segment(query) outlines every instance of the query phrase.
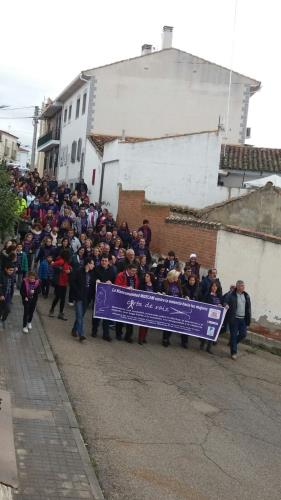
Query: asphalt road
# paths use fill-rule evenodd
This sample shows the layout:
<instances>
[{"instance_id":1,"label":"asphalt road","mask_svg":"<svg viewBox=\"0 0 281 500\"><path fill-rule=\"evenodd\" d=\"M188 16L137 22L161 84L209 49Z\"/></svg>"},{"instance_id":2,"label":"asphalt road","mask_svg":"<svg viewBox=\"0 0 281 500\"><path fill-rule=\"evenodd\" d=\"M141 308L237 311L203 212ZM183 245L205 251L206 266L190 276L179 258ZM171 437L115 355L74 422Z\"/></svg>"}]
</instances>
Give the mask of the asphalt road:
<instances>
[{"instance_id":1,"label":"asphalt road","mask_svg":"<svg viewBox=\"0 0 281 500\"><path fill-rule=\"evenodd\" d=\"M189 350L183 350L176 335L172 337L172 346L166 349L160 345L160 331L149 332L147 346L114 341L109 344L100 338L90 338L82 344L70 335L73 312L67 305L65 312L69 320L65 322L47 317L49 301L40 300L41 317L68 391L96 465L98 476L106 498L128 500L230 499L281 500L281 357L246 346L241 346L238 361L231 361L225 340L220 341L213 356L198 350L198 340L193 339ZM90 311L87 315L87 334L90 335Z\"/></svg>"}]
</instances>

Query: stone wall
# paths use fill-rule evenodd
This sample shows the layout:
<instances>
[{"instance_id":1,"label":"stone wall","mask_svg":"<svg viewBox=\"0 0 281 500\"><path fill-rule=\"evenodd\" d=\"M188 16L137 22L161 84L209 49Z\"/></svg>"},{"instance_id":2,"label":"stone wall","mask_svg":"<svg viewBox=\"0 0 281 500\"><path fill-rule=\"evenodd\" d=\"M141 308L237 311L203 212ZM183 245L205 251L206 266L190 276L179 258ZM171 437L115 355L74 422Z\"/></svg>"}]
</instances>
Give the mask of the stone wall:
<instances>
[{"instance_id":1,"label":"stone wall","mask_svg":"<svg viewBox=\"0 0 281 500\"><path fill-rule=\"evenodd\" d=\"M249 229L259 232L281 236L281 189L275 187L270 183L263 188L256 190L245 196L221 204L216 207L210 208L202 211L204 220L219 222L225 225L231 225Z\"/></svg>"}]
</instances>

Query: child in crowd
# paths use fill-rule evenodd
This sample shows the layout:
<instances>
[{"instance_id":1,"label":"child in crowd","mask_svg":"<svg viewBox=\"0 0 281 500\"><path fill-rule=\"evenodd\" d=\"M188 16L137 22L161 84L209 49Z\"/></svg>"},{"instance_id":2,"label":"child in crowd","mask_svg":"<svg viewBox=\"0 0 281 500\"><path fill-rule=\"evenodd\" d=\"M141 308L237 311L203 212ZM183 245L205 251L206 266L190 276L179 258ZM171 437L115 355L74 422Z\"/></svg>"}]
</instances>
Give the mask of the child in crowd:
<instances>
[{"instance_id":1,"label":"child in crowd","mask_svg":"<svg viewBox=\"0 0 281 500\"><path fill-rule=\"evenodd\" d=\"M23 320L23 333L28 333L32 328L32 321L38 298L40 291L40 281L36 278L36 274L33 272L31 270L23 280L20 292L22 297L22 301L24 309Z\"/></svg>"},{"instance_id":2,"label":"child in crowd","mask_svg":"<svg viewBox=\"0 0 281 500\"><path fill-rule=\"evenodd\" d=\"M42 294L43 298L47 299L48 298L50 285L52 281L53 273L53 269L51 264L53 260L52 256L50 255L49 255L42 260L41 261L39 267L39 278L41 282L41 286Z\"/></svg>"},{"instance_id":3,"label":"child in crowd","mask_svg":"<svg viewBox=\"0 0 281 500\"><path fill-rule=\"evenodd\" d=\"M28 271L28 261L27 256L25 252L23 252L23 248L21 243L18 243L16 247L16 255L17 261L16 268L17 266L16 277L16 285L18 290L20 290L22 282L23 279Z\"/></svg>"}]
</instances>

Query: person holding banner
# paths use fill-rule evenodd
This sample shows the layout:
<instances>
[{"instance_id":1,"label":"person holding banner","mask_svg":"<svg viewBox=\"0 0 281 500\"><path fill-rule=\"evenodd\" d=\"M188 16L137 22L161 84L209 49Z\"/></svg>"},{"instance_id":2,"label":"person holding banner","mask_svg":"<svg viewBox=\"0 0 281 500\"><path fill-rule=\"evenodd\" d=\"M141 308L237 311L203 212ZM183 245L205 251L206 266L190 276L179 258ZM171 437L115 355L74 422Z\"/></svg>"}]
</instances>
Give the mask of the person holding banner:
<instances>
[{"instance_id":1,"label":"person holding banner","mask_svg":"<svg viewBox=\"0 0 281 500\"><path fill-rule=\"evenodd\" d=\"M155 286L155 278L153 274L153 273L146 272L143 277L143 279L140 284L140 289L145 291L154 292L156 291ZM148 330L148 327L140 326L139 329L138 343L143 346L143 343L147 343L146 338Z\"/></svg>"},{"instance_id":2,"label":"person holding banner","mask_svg":"<svg viewBox=\"0 0 281 500\"><path fill-rule=\"evenodd\" d=\"M125 271L120 272L117 276L115 281L115 285L128 288L137 289L139 288L139 279L137 275L137 265L132 263L128 265ZM133 342L132 336L133 336L133 324L125 324L126 330L125 338L123 339L129 343ZM120 341L122 340L122 333L123 335L122 329L124 324L120 322L116 322L116 339Z\"/></svg>"},{"instance_id":3,"label":"person holding banner","mask_svg":"<svg viewBox=\"0 0 281 500\"><path fill-rule=\"evenodd\" d=\"M77 268L73 277L73 287L72 291L75 302L75 321L71 333L73 337L79 337L79 341L82 342L87 339L84 333L84 316L87 309L93 297L93 276L94 262L91 257L86 257L83 263L83 267L79 267Z\"/></svg>"},{"instance_id":4,"label":"person holding banner","mask_svg":"<svg viewBox=\"0 0 281 500\"><path fill-rule=\"evenodd\" d=\"M183 297L183 290L180 278L180 272L173 269L168 272L166 280L164 280L163 285L163 290L166 295L170 295L176 297ZM164 330L163 329L162 345L167 348L170 344L170 339L172 332ZM181 346L187 350L188 344L188 335L184 334L181 334Z\"/></svg>"},{"instance_id":5,"label":"person holding banner","mask_svg":"<svg viewBox=\"0 0 281 500\"><path fill-rule=\"evenodd\" d=\"M115 272L113 268L109 263L109 258L107 254L102 254L101 258L100 265L95 268L94 275L94 284L101 282L110 284L114 283L115 279ZM103 336L103 340L110 342L113 340L110 336L109 329L110 321L106 319L103 319L102 322ZM100 318L96 318L93 314L92 323L92 337L97 337L98 326L100 322ZM94 286L94 294L96 287Z\"/></svg>"},{"instance_id":6,"label":"person holding banner","mask_svg":"<svg viewBox=\"0 0 281 500\"><path fill-rule=\"evenodd\" d=\"M201 300L205 303L223 307L222 304L222 298L220 294L219 293L218 285L216 281L214 280L211 284L209 288L207 295ZM200 342L200 349L203 350L206 343L207 343L206 351L210 354L214 354L213 353L211 349L213 342L209 340L201 339Z\"/></svg>"}]
</instances>

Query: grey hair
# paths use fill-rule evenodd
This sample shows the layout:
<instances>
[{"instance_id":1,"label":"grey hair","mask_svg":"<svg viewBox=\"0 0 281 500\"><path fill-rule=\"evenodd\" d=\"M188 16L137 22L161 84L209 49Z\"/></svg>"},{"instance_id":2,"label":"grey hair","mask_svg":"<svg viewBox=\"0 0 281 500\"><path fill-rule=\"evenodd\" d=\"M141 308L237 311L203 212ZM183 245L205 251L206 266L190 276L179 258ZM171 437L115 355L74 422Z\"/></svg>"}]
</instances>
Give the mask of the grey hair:
<instances>
[{"instance_id":1,"label":"grey hair","mask_svg":"<svg viewBox=\"0 0 281 500\"><path fill-rule=\"evenodd\" d=\"M236 282L236 286L239 285L245 284L244 283L244 281L243 280L239 280Z\"/></svg>"}]
</instances>

